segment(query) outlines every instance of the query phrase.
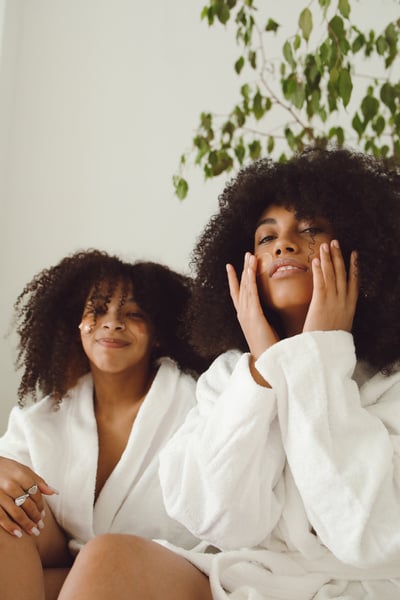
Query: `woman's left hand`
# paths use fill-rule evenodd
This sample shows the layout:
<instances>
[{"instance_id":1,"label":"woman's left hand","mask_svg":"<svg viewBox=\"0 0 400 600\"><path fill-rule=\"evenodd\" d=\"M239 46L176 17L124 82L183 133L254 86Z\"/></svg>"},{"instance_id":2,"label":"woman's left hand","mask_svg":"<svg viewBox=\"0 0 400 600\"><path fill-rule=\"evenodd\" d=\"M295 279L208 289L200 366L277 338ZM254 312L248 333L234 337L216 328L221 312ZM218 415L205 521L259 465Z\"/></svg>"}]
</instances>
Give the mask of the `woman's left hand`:
<instances>
[{"instance_id":1,"label":"woman's left hand","mask_svg":"<svg viewBox=\"0 0 400 600\"><path fill-rule=\"evenodd\" d=\"M340 330L351 331L359 292L359 280L357 266L357 254L353 251L350 258L350 265L348 278L346 271L342 254L337 240L333 240L329 246L326 242L320 246L320 258L314 258L312 262L313 280L313 294L302 331L331 330Z\"/></svg>"}]
</instances>

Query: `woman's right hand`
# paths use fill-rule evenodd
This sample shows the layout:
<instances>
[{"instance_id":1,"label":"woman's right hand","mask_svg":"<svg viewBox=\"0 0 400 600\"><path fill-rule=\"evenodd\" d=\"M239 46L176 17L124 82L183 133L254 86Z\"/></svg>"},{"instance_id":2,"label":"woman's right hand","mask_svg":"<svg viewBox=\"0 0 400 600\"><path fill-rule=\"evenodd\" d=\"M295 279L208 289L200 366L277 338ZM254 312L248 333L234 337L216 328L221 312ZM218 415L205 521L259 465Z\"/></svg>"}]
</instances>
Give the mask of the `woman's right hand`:
<instances>
[{"instance_id":1,"label":"woman's right hand","mask_svg":"<svg viewBox=\"0 0 400 600\"><path fill-rule=\"evenodd\" d=\"M237 313L237 317L249 347L252 358L251 369L253 375L258 383L269 386L255 371L254 363L262 353L274 344L280 340L277 334L266 318L261 305L256 281L257 259L255 256L247 252L245 256L243 269L240 284L233 265L227 264L227 271L230 293L234 305Z\"/></svg>"},{"instance_id":2,"label":"woman's right hand","mask_svg":"<svg viewBox=\"0 0 400 600\"><path fill-rule=\"evenodd\" d=\"M51 495L58 492L52 488L37 474L29 468L16 461L0 456L0 526L9 533L17 537L21 537L23 531L30 535L39 535L41 530L44 526L43 518L45 517L45 505L42 494ZM15 498L20 498L23 503L18 507L15 502Z\"/></svg>"}]
</instances>

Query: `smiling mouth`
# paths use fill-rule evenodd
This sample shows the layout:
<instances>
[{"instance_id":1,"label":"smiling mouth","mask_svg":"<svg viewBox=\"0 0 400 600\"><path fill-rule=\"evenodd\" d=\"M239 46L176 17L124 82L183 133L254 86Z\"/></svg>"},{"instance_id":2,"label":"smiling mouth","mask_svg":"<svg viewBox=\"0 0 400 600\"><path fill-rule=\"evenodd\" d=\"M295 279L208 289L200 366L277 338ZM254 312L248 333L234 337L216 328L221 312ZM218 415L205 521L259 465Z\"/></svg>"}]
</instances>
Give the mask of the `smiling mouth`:
<instances>
[{"instance_id":1,"label":"smiling mouth","mask_svg":"<svg viewBox=\"0 0 400 600\"><path fill-rule=\"evenodd\" d=\"M288 275L307 272L308 268L300 264L283 262L282 264L275 264L271 270L270 275L271 278L278 277L283 277Z\"/></svg>"},{"instance_id":2,"label":"smiling mouth","mask_svg":"<svg viewBox=\"0 0 400 600\"><path fill-rule=\"evenodd\" d=\"M124 340L109 338L101 338L96 341L100 344L100 345L111 348L120 348L124 347L128 345L128 342L122 341Z\"/></svg>"}]
</instances>

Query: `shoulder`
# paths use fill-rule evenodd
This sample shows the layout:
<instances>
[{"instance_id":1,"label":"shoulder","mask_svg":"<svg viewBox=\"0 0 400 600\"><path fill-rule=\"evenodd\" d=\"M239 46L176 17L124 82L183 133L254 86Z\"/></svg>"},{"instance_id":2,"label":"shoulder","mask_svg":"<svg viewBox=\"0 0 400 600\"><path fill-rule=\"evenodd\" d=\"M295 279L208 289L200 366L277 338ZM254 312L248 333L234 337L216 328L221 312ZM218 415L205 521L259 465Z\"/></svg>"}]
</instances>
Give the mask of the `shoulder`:
<instances>
[{"instance_id":1,"label":"shoulder","mask_svg":"<svg viewBox=\"0 0 400 600\"><path fill-rule=\"evenodd\" d=\"M180 368L175 361L168 357L164 357L158 360L158 369L153 383L152 388L156 389L165 395L167 395L169 390L172 393L178 389L182 393L186 391L191 394L193 394L196 386L196 378L181 369Z\"/></svg>"},{"instance_id":2,"label":"shoulder","mask_svg":"<svg viewBox=\"0 0 400 600\"><path fill-rule=\"evenodd\" d=\"M208 369L200 377L198 381L198 389L200 394L207 392L217 392L232 375L242 357L247 356L238 350L230 350L217 357ZM246 364L248 364L247 358L245 358Z\"/></svg>"},{"instance_id":3,"label":"shoulder","mask_svg":"<svg viewBox=\"0 0 400 600\"><path fill-rule=\"evenodd\" d=\"M92 399L93 384L92 375L89 373L80 378L74 387L70 389L60 403L57 403L52 396L46 396L37 402L21 409L17 407L13 409L12 413L17 416L20 420L28 422L44 419L48 417L54 419L61 417L71 410L75 400L86 397Z\"/></svg>"}]
</instances>

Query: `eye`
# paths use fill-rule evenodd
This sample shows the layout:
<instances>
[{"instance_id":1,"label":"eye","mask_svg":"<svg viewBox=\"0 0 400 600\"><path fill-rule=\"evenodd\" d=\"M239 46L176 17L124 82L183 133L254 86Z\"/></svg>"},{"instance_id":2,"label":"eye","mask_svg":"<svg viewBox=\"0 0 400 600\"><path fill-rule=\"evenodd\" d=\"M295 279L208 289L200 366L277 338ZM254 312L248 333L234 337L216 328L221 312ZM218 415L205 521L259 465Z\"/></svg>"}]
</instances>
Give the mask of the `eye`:
<instances>
[{"instance_id":1,"label":"eye","mask_svg":"<svg viewBox=\"0 0 400 600\"><path fill-rule=\"evenodd\" d=\"M275 236L273 235L266 235L261 237L260 237L259 241L258 239L257 245L260 245L267 244L271 242L275 239Z\"/></svg>"},{"instance_id":2,"label":"eye","mask_svg":"<svg viewBox=\"0 0 400 600\"><path fill-rule=\"evenodd\" d=\"M305 229L301 230L301 233L305 233L311 235L311 236L315 236L321 233L322 233L323 230L319 227L313 226L309 226L311 227L306 227Z\"/></svg>"},{"instance_id":3,"label":"eye","mask_svg":"<svg viewBox=\"0 0 400 600\"><path fill-rule=\"evenodd\" d=\"M136 311L128 311L125 316L129 319L132 320L144 320L145 318L144 314L141 313Z\"/></svg>"}]
</instances>

